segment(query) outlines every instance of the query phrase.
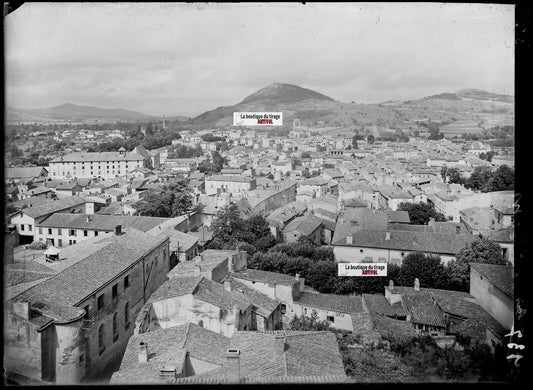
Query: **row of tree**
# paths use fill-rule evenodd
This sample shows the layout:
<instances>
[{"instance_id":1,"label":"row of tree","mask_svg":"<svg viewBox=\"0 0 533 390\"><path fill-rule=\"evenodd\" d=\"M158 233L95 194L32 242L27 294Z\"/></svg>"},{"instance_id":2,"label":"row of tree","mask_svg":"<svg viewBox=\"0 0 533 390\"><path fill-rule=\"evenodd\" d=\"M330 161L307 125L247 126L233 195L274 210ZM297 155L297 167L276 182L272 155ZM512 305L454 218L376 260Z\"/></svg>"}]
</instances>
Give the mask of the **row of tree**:
<instances>
[{"instance_id":1,"label":"row of tree","mask_svg":"<svg viewBox=\"0 0 533 390\"><path fill-rule=\"evenodd\" d=\"M474 171L468 179L463 178L457 168L451 168L443 167L441 170L441 176L449 183L461 184L470 189L477 191L487 192L509 190L514 190L515 173L514 170L506 165L502 165L493 172L490 167L476 167Z\"/></svg>"}]
</instances>

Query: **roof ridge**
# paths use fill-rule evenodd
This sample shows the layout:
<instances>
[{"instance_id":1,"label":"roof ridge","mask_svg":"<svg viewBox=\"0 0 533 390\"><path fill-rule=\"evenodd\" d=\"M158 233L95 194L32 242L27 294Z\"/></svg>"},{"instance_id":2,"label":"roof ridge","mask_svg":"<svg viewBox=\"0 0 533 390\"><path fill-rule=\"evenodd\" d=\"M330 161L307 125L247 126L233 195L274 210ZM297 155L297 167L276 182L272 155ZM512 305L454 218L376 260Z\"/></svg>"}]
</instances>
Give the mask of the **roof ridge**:
<instances>
[{"instance_id":1,"label":"roof ridge","mask_svg":"<svg viewBox=\"0 0 533 390\"><path fill-rule=\"evenodd\" d=\"M187 342L188 335L190 330L191 322L187 322L187 327L185 333L185 335L183 343L181 347L181 349L185 349L185 346Z\"/></svg>"}]
</instances>

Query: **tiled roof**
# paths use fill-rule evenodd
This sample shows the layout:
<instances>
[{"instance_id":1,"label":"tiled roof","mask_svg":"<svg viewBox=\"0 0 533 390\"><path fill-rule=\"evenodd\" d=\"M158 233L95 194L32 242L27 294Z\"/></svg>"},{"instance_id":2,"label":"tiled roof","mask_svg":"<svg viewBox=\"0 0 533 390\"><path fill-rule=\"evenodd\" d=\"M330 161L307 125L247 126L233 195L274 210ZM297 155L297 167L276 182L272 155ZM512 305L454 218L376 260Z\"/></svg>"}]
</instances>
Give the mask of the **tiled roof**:
<instances>
[{"instance_id":1,"label":"tiled roof","mask_svg":"<svg viewBox=\"0 0 533 390\"><path fill-rule=\"evenodd\" d=\"M7 286L14 286L19 284L26 283L45 278L55 275L56 272L52 269L34 261L29 261L25 262L21 262L8 264L4 265L4 281Z\"/></svg>"},{"instance_id":2,"label":"tiled roof","mask_svg":"<svg viewBox=\"0 0 533 390\"><path fill-rule=\"evenodd\" d=\"M514 271L513 267L505 265L500 265L480 263L470 263L470 266L482 275L486 277L494 286L505 294L512 299L514 299Z\"/></svg>"},{"instance_id":3,"label":"tiled roof","mask_svg":"<svg viewBox=\"0 0 533 390\"><path fill-rule=\"evenodd\" d=\"M230 339L220 334L205 329L195 324L189 323L165 329L134 335L130 338L120 366L120 370L114 373L111 379L110 384L165 383L172 383L175 378L164 378L159 375L162 366L176 366L178 370L182 369L185 359L185 353L188 352L190 357L204 361L216 367L226 363L225 355ZM149 360L145 363L139 363L137 349L141 341L147 344Z\"/></svg>"},{"instance_id":4,"label":"tiled roof","mask_svg":"<svg viewBox=\"0 0 533 390\"><path fill-rule=\"evenodd\" d=\"M297 217L290 222L283 230L283 233L296 231L308 235L312 234L315 231L321 226L321 220L311 215L306 215L299 217Z\"/></svg>"},{"instance_id":5,"label":"tiled roof","mask_svg":"<svg viewBox=\"0 0 533 390\"><path fill-rule=\"evenodd\" d=\"M397 211L387 210L387 216L390 222L393 223L405 223L409 224L410 220L409 215L407 211Z\"/></svg>"},{"instance_id":6,"label":"tiled roof","mask_svg":"<svg viewBox=\"0 0 533 390\"><path fill-rule=\"evenodd\" d=\"M68 208L86 203L91 203L91 202L79 196L72 196L68 197L62 198L53 202L34 207L24 209L23 213L32 218L36 218L50 214L52 214Z\"/></svg>"},{"instance_id":7,"label":"tiled roof","mask_svg":"<svg viewBox=\"0 0 533 390\"><path fill-rule=\"evenodd\" d=\"M11 168L5 168L5 178L7 179L28 178L32 178L39 177L43 169L47 171L44 167L15 167Z\"/></svg>"},{"instance_id":8,"label":"tiled roof","mask_svg":"<svg viewBox=\"0 0 533 390\"><path fill-rule=\"evenodd\" d=\"M245 310L251 305L251 301L241 294L236 292L230 292L225 290L223 285L200 276L188 276L190 277L175 278L169 279L158 288L150 297L150 301L155 302L189 294L193 294L196 298L212 304L220 308L231 310L235 305L241 310Z\"/></svg>"},{"instance_id":9,"label":"tiled roof","mask_svg":"<svg viewBox=\"0 0 533 390\"><path fill-rule=\"evenodd\" d=\"M73 162L95 162L118 161L143 161L144 157L138 153L128 152L124 154L120 154L119 152L80 152L78 153L73 153L65 155L61 157L56 158L50 161L50 163Z\"/></svg>"},{"instance_id":10,"label":"tiled roof","mask_svg":"<svg viewBox=\"0 0 533 390\"><path fill-rule=\"evenodd\" d=\"M47 218L37 225L37 227L49 227L70 229L97 230L113 231L118 224L124 228L131 227L141 231L145 232L165 222L168 218L137 216L117 216L101 214L80 214L56 213Z\"/></svg>"},{"instance_id":11,"label":"tiled roof","mask_svg":"<svg viewBox=\"0 0 533 390\"><path fill-rule=\"evenodd\" d=\"M455 255L464 247L475 240L475 236L462 234L443 234L439 233L402 231L397 230L389 231L390 239L386 239L386 231L370 230L365 230L353 232L353 243L351 246L400 250L411 251L430 252L430 253ZM344 243L337 243L342 244L347 245Z\"/></svg>"},{"instance_id":12,"label":"tiled roof","mask_svg":"<svg viewBox=\"0 0 533 390\"><path fill-rule=\"evenodd\" d=\"M375 313L371 313L371 318L374 329L382 336L389 339L400 339L406 341L416 336L416 332L412 324L406 321L391 318L385 315Z\"/></svg>"},{"instance_id":13,"label":"tiled roof","mask_svg":"<svg viewBox=\"0 0 533 390\"><path fill-rule=\"evenodd\" d=\"M402 296L402 300L404 303L407 310L411 315L410 320L412 323L442 327L446 326L444 319L443 313L437 308L435 303L428 294L419 294L415 295L408 295Z\"/></svg>"},{"instance_id":14,"label":"tiled roof","mask_svg":"<svg viewBox=\"0 0 533 390\"><path fill-rule=\"evenodd\" d=\"M112 235L96 241L108 243L108 245L98 247L95 252L88 252L84 258L38 285L15 297L15 301L39 301L67 306L74 306L82 302L85 298L98 290L104 285L114 279L132 265L139 261L144 255L168 239L154 238L132 228L124 229L122 236ZM86 240L86 244L92 240Z\"/></svg>"},{"instance_id":15,"label":"tiled roof","mask_svg":"<svg viewBox=\"0 0 533 390\"><path fill-rule=\"evenodd\" d=\"M366 307L371 314L377 314L384 315L390 317L394 317L407 316L408 312L405 310L400 302L391 305L383 294L363 294L362 297L366 306Z\"/></svg>"},{"instance_id":16,"label":"tiled roof","mask_svg":"<svg viewBox=\"0 0 533 390\"><path fill-rule=\"evenodd\" d=\"M230 282L231 290L240 293L242 292L245 297L248 298L257 309L259 314L267 318L281 303L278 299L273 299L255 289L248 286L231 277L226 277L225 282L226 280Z\"/></svg>"},{"instance_id":17,"label":"tiled roof","mask_svg":"<svg viewBox=\"0 0 533 390\"><path fill-rule=\"evenodd\" d=\"M236 331L233 336L229 347L241 350L240 367L241 377L291 376L303 376L320 373L321 376L332 375L344 376L344 370L335 335L331 332L295 332L289 335L282 333L285 337L286 345L284 353L275 347L279 340L275 340L275 333L248 332Z\"/></svg>"},{"instance_id":18,"label":"tiled roof","mask_svg":"<svg viewBox=\"0 0 533 390\"><path fill-rule=\"evenodd\" d=\"M302 305L316 308L329 310L346 313L356 313L364 311L361 296L347 296L330 294L326 294L307 292L303 292L295 303Z\"/></svg>"},{"instance_id":19,"label":"tiled roof","mask_svg":"<svg viewBox=\"0 0 533 390\"><path fill-rule=\"evenodd\" d=\"M299 283L294 277L287 275L273 272L251 269L246 269L229 274L234 278L271 284L274 283L284 285L291 286L295 283Z\"/></svg>"},{"instance_id":20,"label":"tiled roof","mask_svg":"<svg viewBox=\"0 0 533 390\"><path fill-rule=\"evenodd\" d=\"M217 181L232 182L251 183L253 179L250 178L245 176L230 176L218 175L214 175L209 178L206 179L206 181Z\"/></svg>"}]
</instances>

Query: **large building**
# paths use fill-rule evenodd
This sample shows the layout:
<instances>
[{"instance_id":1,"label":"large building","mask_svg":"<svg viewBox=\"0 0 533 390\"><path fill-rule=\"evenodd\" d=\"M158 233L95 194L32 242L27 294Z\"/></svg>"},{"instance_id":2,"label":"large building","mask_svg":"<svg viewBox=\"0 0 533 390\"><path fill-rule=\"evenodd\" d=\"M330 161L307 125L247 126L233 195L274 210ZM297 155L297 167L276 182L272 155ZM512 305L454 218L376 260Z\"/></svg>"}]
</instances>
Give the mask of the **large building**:
<instances>
[{"instance_id":1,"label":"large building","mask_svg":"<svg viewBox=\"0 0 533 390\"><path fill-rule=\"evenodd\" d=\"M134 152L127 152L122 148L117 152L89 152L73 153L53 159L49 163L49 176L54 179L63 178L99 178L110 179L122 176L137 168L148 166L149 162L142 154Z\"/></svg>"},{"instance_id":2,"label":"large building","mask_svg":"<svg viewBox=\"0 0 533 390\"><path fill-rule=\"evenodd\" d=\"M164 281L169 270L169 237L153 237L129 227L117 235L100 237L69 247L64 262L71 264L50 277L43 279L35 285L14 294L8 294L11 298L4 303L4 368L8 376L18 383L59 384L78 383L85 380L97 379L122 356L129 338L133 333L135 318L148 298Z\"/></svg>"}]
</instances>

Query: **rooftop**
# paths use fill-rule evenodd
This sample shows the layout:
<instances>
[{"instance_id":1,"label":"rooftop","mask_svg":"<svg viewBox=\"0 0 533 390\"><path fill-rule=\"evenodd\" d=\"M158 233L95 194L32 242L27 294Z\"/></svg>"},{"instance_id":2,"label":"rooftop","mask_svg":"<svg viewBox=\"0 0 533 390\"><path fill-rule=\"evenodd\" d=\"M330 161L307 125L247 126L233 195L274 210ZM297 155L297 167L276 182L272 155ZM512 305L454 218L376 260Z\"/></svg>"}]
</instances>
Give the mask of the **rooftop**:
<instances>
[{"instance_id":1,"label":"rooftop","mask_svg":"<svg viewBox=\"0 0 533 390\"><path fill-rule=\"evenodd\" d=\"M56 158L50 161L50 163L75 162L93 162L116 161L143 161L144 157L139 154L131 152L127 152L124 154L117 152L80 152L78 153L73 153L65 155L61 157Z\"/></svg>"},{"instance_id":2,"label":"rooftop","mask_svg":"<svg viewBox=\"0 0 533 390\"><path fill-rule=\"evenodd\" d=\"M303 292L300 297L296 302L301 305L323 309L346 313L355 313L364 312L364 310L361 296L347 296L330 294L326 294L307 292Z\"/></svg>"},{"instance_id":3,"label":"rooftop","mask_svg":"<svg viewBox=\"0 0 533 390\"><path fill-rule=\"evenodd\" d=\"M471 268L472 268L482 275L486 277L494 286L505 294L512 299L514 299L514 269L512 266L480 263L470 263Z\"/></svg>"},{"instance_id":4,"label":"rooftop","mask_svg":"<svg viewBox=\"0 0 533 390\"><path fill-rule=\"evenodd\" d=\"M61 211L68 208L80 205L86 203L93 203L86 199L79 196L70 196L37 206L27 208L22 210L23 213L32 218L36 218Z\"/></svg>"},{"instance_id":5,"label":"rooftop","mask_svg":"<svg viewBox=\"0 0 533 390\"><path fill-rule=\"evenodd\" d=\"M247 269L245 270L238 271L230 274L233 278L264 283L272 284L274 283L284 285L291 286L296 283L300 282L294 277L287 275L273 272L251 269Z\"/></svg>"}]
</instances>

